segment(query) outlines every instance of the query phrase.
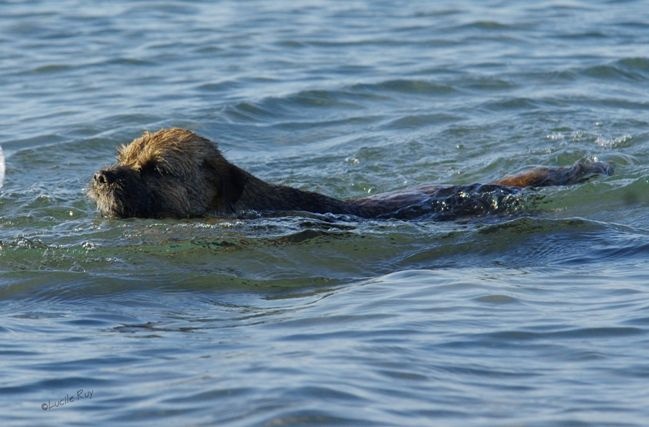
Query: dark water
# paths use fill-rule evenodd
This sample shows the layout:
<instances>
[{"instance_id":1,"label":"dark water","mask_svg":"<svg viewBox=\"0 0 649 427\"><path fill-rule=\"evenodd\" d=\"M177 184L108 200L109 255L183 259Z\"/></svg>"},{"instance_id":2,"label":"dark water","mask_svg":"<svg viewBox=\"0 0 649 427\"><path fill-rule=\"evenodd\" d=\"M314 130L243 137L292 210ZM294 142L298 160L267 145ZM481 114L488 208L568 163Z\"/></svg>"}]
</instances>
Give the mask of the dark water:
<instances>
[{"instance_id":1,"label":"dark water","mask_svg":"<svg viewBox=\"0 0 649 427\"><path fill-rule=\"evenodd\" d=\"M3 426L90 425L263 425L643 426L649 424L649 118L649 7L645 1L455 1L451 2L323 1L224 2L138 1L89 2L41 0L0 2L0 141L6 157L6 179L0 191L0 422ZM567 165L582 158L614 162L617 174L568 188L553 188L527 193L523 212L450 222L370 220L299 215L234 219L212 218L179 221L101 219L83 193L93 171L112 162L116 147L149 129L184 126L217 141L228 158L264 179L341 197L356 197L428 183L465 184L488 181L533 165Z\"/></svg>"}]
</instances>

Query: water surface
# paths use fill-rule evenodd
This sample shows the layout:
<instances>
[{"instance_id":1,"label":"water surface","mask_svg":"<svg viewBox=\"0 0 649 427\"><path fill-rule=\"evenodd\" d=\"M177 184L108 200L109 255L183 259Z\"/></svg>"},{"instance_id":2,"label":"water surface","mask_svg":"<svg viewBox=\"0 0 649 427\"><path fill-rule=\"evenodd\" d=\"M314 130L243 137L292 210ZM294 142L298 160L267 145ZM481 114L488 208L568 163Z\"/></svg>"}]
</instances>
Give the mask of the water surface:
<instances>
[{"instance_id":1,"label":"water surface","mask_svg":"<svg viewBox=\"0 0 649 427\"><path fill-rule=\"evenodd\" d=\"M385 1L110 2L42 1L0 3L0 79L2 87L0 142L6 157L6 178L0 193L0 384L2 425L381 425L534 426L613 425L644 426L649 418L649 287L649 180L649 9L644 1L520 1L389 2ZM489 181L534 165L564 166L583 158L614 162L617 174L572 187L526 192L523 211L455 221L366 220L307 214L178 220L113 220L100 218L84 193L93 171L112 162L117 147L146 131L169 126L186 127L218 142L227 158L266 180L347 199L431 183L464 184Z\"/></svg>"}]
</instances>

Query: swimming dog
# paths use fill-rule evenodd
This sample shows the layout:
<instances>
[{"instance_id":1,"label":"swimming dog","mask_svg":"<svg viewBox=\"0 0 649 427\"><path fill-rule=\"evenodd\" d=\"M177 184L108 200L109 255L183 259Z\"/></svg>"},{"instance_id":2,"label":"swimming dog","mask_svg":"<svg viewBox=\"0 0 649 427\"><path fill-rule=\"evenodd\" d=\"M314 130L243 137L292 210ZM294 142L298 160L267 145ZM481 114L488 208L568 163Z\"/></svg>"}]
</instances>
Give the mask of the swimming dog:
<instances>
[{"instance_id":1,"label":"swimming dog","mask_svg":"<svg viewBox=\"0 0 649 427\"><path fill-rule=\"evenodd\" d=\"M427 186L368 197L343 200L318 193L266 182L226 160L213 142L186 129L172 128L144 134L119 150L116 165L99 170L93 177L88 190L89 197L95 201L101 214L108 217L177 218L198 217L208 215L234 215L247 211L267 212L278 211L305 211L315 213L347 214L367 218L415 218L430 214L435 218L446 219L506 211L522 188L577 184L597 175L610 175L613 171L611 164L594 161L579 161L569 167L540 167L484 184L441 187Z\"/></svg>"}]
</instances>

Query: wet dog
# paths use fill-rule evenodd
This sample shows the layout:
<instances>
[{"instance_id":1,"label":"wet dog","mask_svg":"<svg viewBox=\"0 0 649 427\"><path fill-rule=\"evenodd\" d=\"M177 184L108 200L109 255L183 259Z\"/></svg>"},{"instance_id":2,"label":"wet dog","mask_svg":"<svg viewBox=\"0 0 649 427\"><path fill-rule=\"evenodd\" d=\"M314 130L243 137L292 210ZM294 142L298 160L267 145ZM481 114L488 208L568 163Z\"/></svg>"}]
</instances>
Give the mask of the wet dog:
<instances>
[{"instance_id":1,"label":"wet dog","mask_svg":"<svg viewBox=\"0 0 649 427\"><path fill-rule=\"evenodd\" d=\"M208 215L231 215L249 211L265 212L280 211L304 211L316 213L346 214L369 218L398 218L407 219L430 215L437 219L447 219L507 211L521 188L577 184L599 174L610 175L613 167L603 162L580 161L569 167L537 168L487 184L445 187L427 186L359 199L341 200L317 193L265 182L226 160L213 142L184 129L173 128L145 134L119 149L116 165L98 171L93 177L88 190L89 197L95 201L103 216L123 218L131 217L154 218L172 217L177 218L197 217Z\"/></svg>"}]
</instances>

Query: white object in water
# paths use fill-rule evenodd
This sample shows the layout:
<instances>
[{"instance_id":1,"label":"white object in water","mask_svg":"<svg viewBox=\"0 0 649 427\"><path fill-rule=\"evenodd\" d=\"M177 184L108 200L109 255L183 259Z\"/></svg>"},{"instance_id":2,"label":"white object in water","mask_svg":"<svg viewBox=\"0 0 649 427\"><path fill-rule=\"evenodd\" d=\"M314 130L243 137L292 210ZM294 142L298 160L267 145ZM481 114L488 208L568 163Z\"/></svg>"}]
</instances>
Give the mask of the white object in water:
<instances>
[{"instance_id":1,"label":"white object in water","mask_svg":"<svg viewBox=\"0 0 649 427\"><path fill-rule=\"evenodd\" d=\"M4 179L5 173L5 160L4 156L1 145L0 148L0 188L2 187Z\"/></svg>"}]
</instances>

